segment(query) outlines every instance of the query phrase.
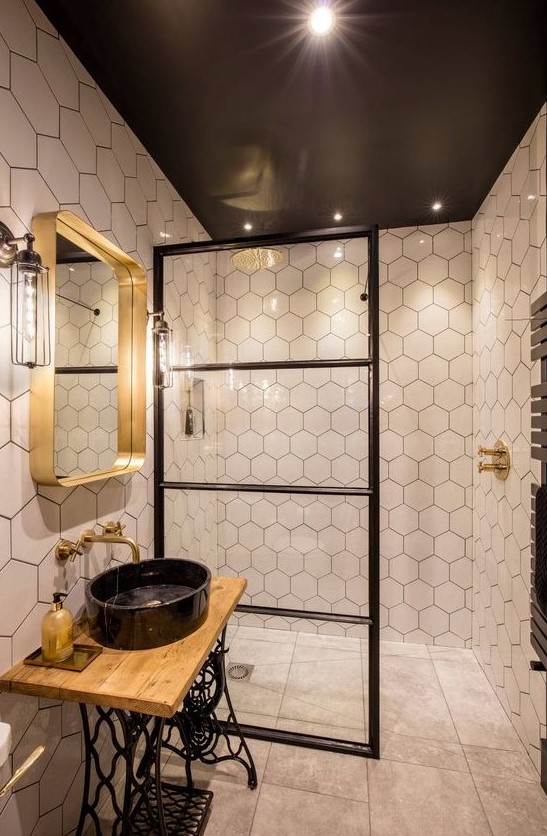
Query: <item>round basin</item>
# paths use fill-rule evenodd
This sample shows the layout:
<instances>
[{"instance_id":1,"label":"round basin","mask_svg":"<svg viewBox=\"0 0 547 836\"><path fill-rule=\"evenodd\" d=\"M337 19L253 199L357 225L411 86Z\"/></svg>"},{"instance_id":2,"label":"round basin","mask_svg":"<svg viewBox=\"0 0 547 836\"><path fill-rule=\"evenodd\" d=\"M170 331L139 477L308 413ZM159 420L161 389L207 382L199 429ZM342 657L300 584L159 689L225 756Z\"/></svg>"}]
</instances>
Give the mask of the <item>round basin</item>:
<instances>
[{"instance_id":1,"label":"round basin","mask_svg":"<svg viewBox=\"0 0 547 836\"><path fill-rule=\"evenodd\" d=\"M87 614L91 632L96 641L106 646L126 650L148 649L172 643L190 634L200 626L207 616L210 588L211 572L204 564L184 559L165 558L158 560L153 559L114 567L98 575L87 583L85 594Z\"/></svg>"}]
</instances>

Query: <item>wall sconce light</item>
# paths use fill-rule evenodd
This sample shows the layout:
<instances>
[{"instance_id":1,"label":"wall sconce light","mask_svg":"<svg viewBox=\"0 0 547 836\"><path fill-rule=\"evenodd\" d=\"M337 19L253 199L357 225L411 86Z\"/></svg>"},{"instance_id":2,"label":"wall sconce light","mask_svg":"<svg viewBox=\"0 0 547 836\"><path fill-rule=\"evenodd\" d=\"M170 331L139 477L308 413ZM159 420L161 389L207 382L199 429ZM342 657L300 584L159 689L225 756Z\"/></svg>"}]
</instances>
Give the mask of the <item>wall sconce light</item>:
<instances>
[{"instance_id":1,"label":"wall sconce light","mask_svg":"<svg viewBox=\"0 0 547 836\"><path fill-rule=\"evenodd\" d=\"M11 297L11 323L12 327L11 356L13 363L31 368L50 365L51 360L49 296L49 269L42 266L41 256L33 249L34 236L29 233L20 238L15 238L7 226L0 221L0 268L13 267L10 287ZM24 242L24 246L19 250L18 242Z\"/></svg>"},{"instance_id":2,"label":"wall sconce light","mask_svg":"<svg viewBox=\"0 0 547 836\"><path fill-rule=\"evenodd\" d=\"M168 325L164 318L164 311L149 314L155 321L152 331L154 342L154 384L157 388L162 389L170 388L173 384L172 341L172 330Z\"/></svg>"}]
</instances>

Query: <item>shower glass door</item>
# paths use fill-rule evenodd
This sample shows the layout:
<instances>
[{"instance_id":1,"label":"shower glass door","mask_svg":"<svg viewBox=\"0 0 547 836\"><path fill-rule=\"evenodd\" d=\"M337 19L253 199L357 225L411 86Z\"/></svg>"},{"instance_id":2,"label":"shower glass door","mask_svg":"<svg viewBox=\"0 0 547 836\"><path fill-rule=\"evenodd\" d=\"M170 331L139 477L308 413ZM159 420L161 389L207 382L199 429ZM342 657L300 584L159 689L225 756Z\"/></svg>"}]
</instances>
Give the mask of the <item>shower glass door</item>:
<instances>
[{"instance_id":1,"label":"shower glass door","mask_svg":"<svg viewBox=\"0 0 547 836\"><path fill-rule=\"evenodd\" d=\"M185 556L204 561L218 574L246 577L248 587L229 629L228 682L239 721L246 736L375 757L379 756L379 607L378 282L377 227L229 241L160 246L155 249L154 309L164 311L174 333L174 386L155 393L155 556Z\"/></svg>"}]
</instances>

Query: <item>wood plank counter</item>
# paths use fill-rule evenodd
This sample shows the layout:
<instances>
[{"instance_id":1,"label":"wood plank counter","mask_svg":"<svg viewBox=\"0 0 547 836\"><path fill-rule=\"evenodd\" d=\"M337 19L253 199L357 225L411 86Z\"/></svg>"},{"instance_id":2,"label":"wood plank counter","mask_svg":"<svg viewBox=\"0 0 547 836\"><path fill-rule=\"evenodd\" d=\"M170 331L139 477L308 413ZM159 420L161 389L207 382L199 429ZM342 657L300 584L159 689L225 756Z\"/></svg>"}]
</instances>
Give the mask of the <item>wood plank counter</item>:
<instances>
[{"instance_id":1,"label":"wood plank counter","mask_svg":"<svg viewBox=\"0 0 547 836\"><path fill-rule=\"evenodd\" d=\"M135 651L123 651L107 648L82 672L73 672L50 668L31 666L19 663L0 677L0 690L52 699L66 700L122 709L165 717L172 717L189 689L246 588L246 579L216 576L212 579L208 617L202 626L189 636L175 643L154 649ZM93 645L97 644L85 631L77 637L77 643Z\"/></svg>"}]
</instances>

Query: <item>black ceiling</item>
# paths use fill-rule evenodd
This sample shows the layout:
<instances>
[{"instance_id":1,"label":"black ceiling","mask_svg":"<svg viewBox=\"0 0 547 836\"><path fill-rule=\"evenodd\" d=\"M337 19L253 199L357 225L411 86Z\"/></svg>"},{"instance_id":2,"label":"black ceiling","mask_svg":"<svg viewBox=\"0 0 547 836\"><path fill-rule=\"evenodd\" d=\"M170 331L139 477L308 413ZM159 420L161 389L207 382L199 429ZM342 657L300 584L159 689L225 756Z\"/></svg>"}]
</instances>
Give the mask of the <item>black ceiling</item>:
<instances>
[{"instance_id":1,"label":"black ceiling","mask_svg":"<svg viewBox=\"0 0 547 836\"><path fill-rule=\"evenodd\" d=\"M313 38L307 27L307 14L316 3L303 0L51 0L37 1L214 239L241 235L243 222L251 220L254 232L286 232L333 225L332 214L339 208L345 224L379 223L382 227L471 218L546 97L547 2L537 0L332 0L338 25L328 38ZM443 211L435 216L429 207L437 199L443 200Z\"/></svg>"}]
</instances>

